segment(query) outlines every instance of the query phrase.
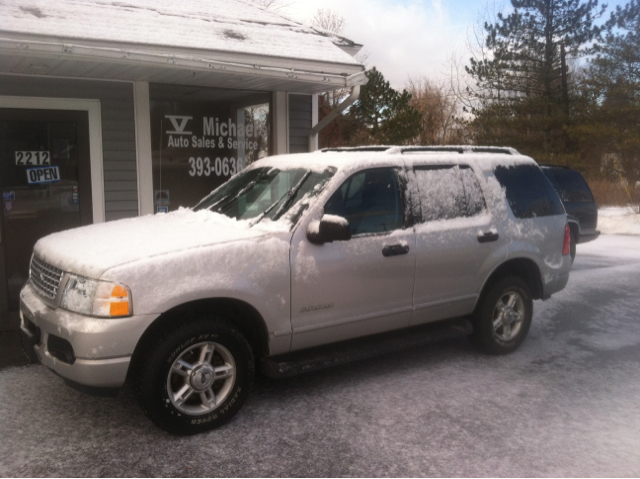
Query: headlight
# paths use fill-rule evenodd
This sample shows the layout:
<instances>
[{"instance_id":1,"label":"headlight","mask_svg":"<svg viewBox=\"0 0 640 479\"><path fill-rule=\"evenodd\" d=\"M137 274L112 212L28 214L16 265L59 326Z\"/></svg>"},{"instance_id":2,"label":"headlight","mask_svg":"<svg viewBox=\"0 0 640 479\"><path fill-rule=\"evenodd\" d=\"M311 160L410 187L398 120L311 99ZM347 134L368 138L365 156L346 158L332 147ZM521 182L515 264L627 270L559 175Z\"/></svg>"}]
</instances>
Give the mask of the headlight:
<instances>
[{"instance_id":1,"label":"headlight","mask_svg":"<svg viewBox=\"0 0 640 479\"><path fill-rule=\"evenodd\" d=\"M78 313L101 317L117 317L128 316L132 314L131 293L128 287L122 284L113 282L96 280L70 274L62 296L61 307Z\"/></svg>"}]
</instances>

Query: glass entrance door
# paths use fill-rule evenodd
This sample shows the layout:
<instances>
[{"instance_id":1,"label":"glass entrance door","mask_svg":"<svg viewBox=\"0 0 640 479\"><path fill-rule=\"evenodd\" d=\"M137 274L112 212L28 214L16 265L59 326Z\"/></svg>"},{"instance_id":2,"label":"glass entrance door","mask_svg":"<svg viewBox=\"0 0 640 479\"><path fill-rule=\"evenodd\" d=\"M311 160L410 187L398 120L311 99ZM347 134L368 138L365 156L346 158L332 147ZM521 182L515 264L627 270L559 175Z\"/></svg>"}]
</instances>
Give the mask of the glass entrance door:
<instances>
[{"instance_id":1,"label":"glass entrance door","mask_svg":"<svg viewBox=\"0 0 640 479\"><path fill-rule=\"evenodd\" d=\"M0 329L14 329L19 305L19 292L28 278L29 262L34 245L38 239L52 233L92 222L88 128L88 117L87 112L36 110L0 109L0 186L3 201L0 228Z\"/></svg>"}]
</instances>

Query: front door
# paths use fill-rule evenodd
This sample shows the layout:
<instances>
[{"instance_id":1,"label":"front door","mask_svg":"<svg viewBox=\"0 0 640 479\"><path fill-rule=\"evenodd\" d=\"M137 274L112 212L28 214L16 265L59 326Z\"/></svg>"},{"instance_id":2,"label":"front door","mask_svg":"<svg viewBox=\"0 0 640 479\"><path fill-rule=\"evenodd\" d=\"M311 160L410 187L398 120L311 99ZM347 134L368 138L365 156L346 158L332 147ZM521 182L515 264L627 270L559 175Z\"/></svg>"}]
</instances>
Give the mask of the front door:
<instances>
[{"instance_id":1,"label":"front door","mask_svg":"<svg viewBox=\"0 0 640 479\"><path fill-rule=\"evenodd\" d=\"M299 228L294 235L292 243L292 325L293 329L292 350L301 349L400 328L408 326L411 317L415 268L415 237L413 228L407 228L404 217L403 194L398 169L390 167L365 170L351 175L324 205L324 214L339 216L349 221L352 235L351 240L315 245L308 241L305 230Z\"/></svg>"},{"instance_id":2,"label":"front door","mask_svg":"<svg viewBox=\"0 0 640 479\"><path fill-rule=\"evenodd\" d=\"M91 199L88 116L87 112L71 111L0 109L0 187L3 201L0 222L0 330L15 329L18 325L19 292L28 278L30 258L35 244L39 238L58 231L92 223L92 203Z\"/></svg>"}]
</instances>

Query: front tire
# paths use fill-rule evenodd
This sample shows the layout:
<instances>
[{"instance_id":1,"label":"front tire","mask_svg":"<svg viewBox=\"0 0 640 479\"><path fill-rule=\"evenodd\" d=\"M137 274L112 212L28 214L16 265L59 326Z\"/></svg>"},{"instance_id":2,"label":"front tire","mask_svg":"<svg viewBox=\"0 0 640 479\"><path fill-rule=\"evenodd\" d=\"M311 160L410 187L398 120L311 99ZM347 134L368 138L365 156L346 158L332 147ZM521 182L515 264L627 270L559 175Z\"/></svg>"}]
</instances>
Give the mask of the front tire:
<instances>
[{"instance_id":1,"label":"front tire","mask_svg":"<svg viewBox=\"0 0 640 479\"><path fill-rule=\"evenodd\" d=\"M145 414L159 427L173 434L184 435L196 434L222 426L236 414L248 397L254 377L254 360L251 348L243 336L233 325L220 317L188 321L174 330L166 330L151 341L138 357L139 364L134 365L133 383L135 394Z\"/></svg>"},{"instance_id":2,"label":"front tire","mask_svg":"<svg viewBox=\"0 0 640 479\"><path fill-rule=\"evenodd\" d=\"M511 276L500 279L491 286L482 297L474 316L474 331L471 337L473 344L487 354L498 355L511 353L516 350L525 339L531 324L533 309L532 297L527 283L519 277Z\"/></svg>"}]
</instances>

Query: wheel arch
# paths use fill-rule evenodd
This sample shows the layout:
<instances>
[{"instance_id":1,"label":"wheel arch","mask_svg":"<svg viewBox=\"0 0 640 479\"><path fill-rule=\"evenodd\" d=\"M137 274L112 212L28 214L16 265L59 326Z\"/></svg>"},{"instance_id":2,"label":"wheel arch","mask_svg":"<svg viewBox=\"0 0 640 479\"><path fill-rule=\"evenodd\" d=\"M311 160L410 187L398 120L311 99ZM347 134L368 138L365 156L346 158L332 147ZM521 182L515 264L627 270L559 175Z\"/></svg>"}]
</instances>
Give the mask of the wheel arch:
<instances>
[{"instance_id":1,"label":"wheel arch","mask_svg":"<svg viewBox=\"0 0 640 479\"><path fill-rule=\"evenodd\" d=\"M576 240L576 243L580 241L580 225L578 220L571 216L568 216L568 220L567 222L570 228L571 233L573 234Z\"/></svg>"},{"instance_id":2,"label":"wheel arch","mask_svg":"<svg viewBox=\"0 0 640 479\"><path fill-rule=\"evenodd\" d=\"M244 301L233 298L210 298L196 300L178 305L168 310L162 314L149 325L140 338L134 350L132 357L132 364L137 363L148 342L158 334L170 328L172 324L178 326L181 317L200 313L207 314L215 313L219 314L239 329L249 343L254 352L254 358L259 359L269 355L269 339L267 326L261 314L252 306Z\"/></svg>"},{"instance_id":3,"label":"wheel arch","mask_svg":"<svg viewBox=\"0 0 640 479\"><path fill-rule=\"evenodd\" d=\"M533 299L543 299L544 289L541 273L539 268L533 260L528 258L513 258L499 265L489 276L483 285L476 306L481 303L480 299L493 284L500 279L509 276L517 276L523 279L529 287Z\"/></svg>"}]
</instances>

